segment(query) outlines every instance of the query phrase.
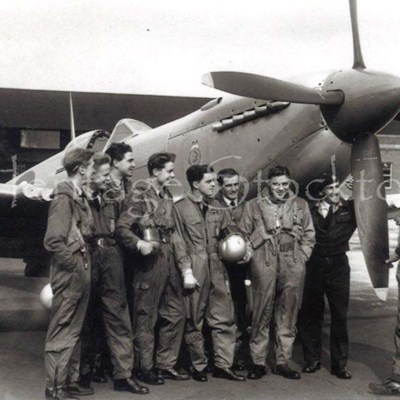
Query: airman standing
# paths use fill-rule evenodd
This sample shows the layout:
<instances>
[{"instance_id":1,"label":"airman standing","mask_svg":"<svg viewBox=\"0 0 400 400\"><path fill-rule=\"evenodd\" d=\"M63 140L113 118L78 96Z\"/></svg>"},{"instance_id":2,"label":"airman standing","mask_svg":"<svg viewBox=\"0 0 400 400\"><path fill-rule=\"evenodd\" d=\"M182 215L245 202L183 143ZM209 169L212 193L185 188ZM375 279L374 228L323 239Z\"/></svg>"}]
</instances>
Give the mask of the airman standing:
<instances>
[{"instance_id":1,"label":"airman standing","mask_svg":"<svg viewBox=\"0 0 400 400\"><path fill-rule=\"evenodd\" d=\"M146 383L154 385L164 384L164 379L183 380L190 379L187 374L179 373L175 368L182 340L185 320L181 283L173 256L171 237L174 230L174 221L172 215L173 201L172 196L167 187L174 177L174 167L175 155L170 153L155 153L149 159L147 165L150 179L138 182L125 202L122 214L117 224L117 234L126 249L136 253L133 261L134 277L133 321L135 336L135 344L139 355L141 372L140 379ZM154 369L155 327L160 320L159 343L156 352L156 366L158 370Z\"/></svg>"},{"instance_id":2,"label":"airman standing","mask_svg":"<svg viewBox=\"0 0 400 400\"><path fill-rule=\"evenodd\" d=\"M76 148L67 153L63 160L63 165L68 175L68 180L59 184L56 189L54 198L50 204L47 229L44 240L44 246L52 255L50 283L54 295L50 320L45 343L46 399L53 399L66 400L77 399L73 394L87 395L94 393L92 388L81 388L78 384L79 374L80 336L89 299L90 287L90 274L91 266L87 243L92 234L93 218L86 198L82 190L82 186L90 170L93 154L91 150ZM77 364L74 369L70 368L72 359L76 360Z\"/></svg>"},{"instance_id":3,"label":"airman standing","mask_svg":"<svg viewBox=\"0 0 400 400\"><path fill-rule=\"evenodd\" d=\"M174 242L175 254L179 268L182 274L184 287L187 291L185 297L187 321L185 331L185 339L189 352L193 368L192 376L195 380L203 382L207 380L207 375L205 370L207 366L207 358L204 351L204 340L202 330L205 319L211 330L215 366L213 376L238 381L244 380L243 376L238 375L231 369L233 364L236 330L233 305L227 271L219 256L217 246L221 230L229 221L227 215L211 198L215 185L215 175L208 165L193 165L187 170L186 174L191 190L187 197L175 204L175 212L176 230L174 234Z\"/></svg>"},{"instance_id":4,"label":"airman standing","mask_svg":"<svg viewBox=\"0 0 400 400\"><path fill-rule=\"evenodd\" d=\"M305 272L305 263L311 254L315 239L315 235L309 207L305 201L294 194L290 188L291 179L289 171L286 167L276 166L269 171L267 185L257 197L246 203L239 226L244 233L249 237L254 253L250 266L250 277L252 285L253 303L253 308L250 343L250 353L253 365L248 375L248 379L259 379L266 374L266 361L268 348L270 321L274 315L276 364L273 369L274 373L289 379L300 379L300 374L289 367L296 333L297 314L301 303Z\"/></svg>"}]
</instances>

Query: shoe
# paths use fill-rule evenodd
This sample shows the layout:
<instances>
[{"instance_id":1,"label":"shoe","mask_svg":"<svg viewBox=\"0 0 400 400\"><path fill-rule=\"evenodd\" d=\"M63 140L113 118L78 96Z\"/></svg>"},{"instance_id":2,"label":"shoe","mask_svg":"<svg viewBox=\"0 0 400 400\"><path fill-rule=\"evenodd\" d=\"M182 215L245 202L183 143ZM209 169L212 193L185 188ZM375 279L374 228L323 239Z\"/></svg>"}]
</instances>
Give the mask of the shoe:
<instances>
[{"instance_id":1,"label":"shoe","mask_svg":"<svg viewBox=\"0 0 400 400\"><path fill-rule=\"evenodd\" d=\"M81 387L88 388L91 386L92 377L91 373L86 373L88 374L80 375L78 383Z\"/></svg>"},{"instance_id":2,"label":"shoe","mask_svg":"<svg viewBox=\"0 0 400 400\"><path fill-rule=\"evenodd\" d=\"M164 384L164 379L160 376L153 370L153 369L145 371L141 371L138 375L139 379L144 382L151 385L159 385Z\"/></svg>"},{"instance_id":3,"label":"shoe","mask_svg":"<svg viewBox=\"0 0 400 400\"><path fill-rule=\"evenodd\" d=\"M181 380L179 381L185 380L189 380L190 378L189 374L184 373L180 373L173 368L168 368L170 369L159 369L158 372L158 376L162 379Z\"/></svg>"},{"instance_id":4,"label":"shoe","mask_svg":"<svg viewBox=\"0 0 400 400\"><path fill-rule=\"evenodd\" d=\"M314 373L319 370L321 369L321 362L317 361L313 361L315 362L308 362L304 364L302 371L306 373Z\"/></svg>"},{"instance_id":5,"label":"shoe","mask_svg":"<svg viewBox=\"0 0 400 400\"><path fill-rule=\"evenodd\" d=\"M337 368L331 368L331 374L334 375L340 379L350 379L352 378L352 374L348 371L346 367L341 367Z\"/></svg>"},{"instance_id":6,"label":"shoe","mask_svg":"<svg viewBox=\"0 0 400 400\"><path fill-rule=\"evenodd\" d=\"M273 373L277 375L280 375L288 379L291 379L296 380L301 378L301 375L296 371L292 369L286 364L282 364L280 365L276 365L273 370Z\"/></svg>"},{"instance_id":7,"label":"shoe","mask_svg":"<svg viewBox=\"0 0 400 400\"><path fill-rule=\"evenodd\" d=\"M86 387L81 385L78 383L73 383L75 384L70 384L70 385L66 387L66 391L76 396L85 396L94 394L94 391L92 387L90 386Z\"/></svg>"},{"instance_id":8,"label":"shoe","mask_svg":"<svg viewBox=\"0 0 400 400\"><path fill-rule=\"evenodd\" d=\"M208 379L207 374L205 370L199 371L198 371L194 369L192 373L192 378L197 381L201 382L205 382L209 380Z\"/></svg>"},{"instance_id":9,"label":"shoe","mask_svg":"<svg viewBox=\"0 0 400 400\"><path fill-rule=\"evenodd\" d=\"M215 367L212 376L216 378L221 378L230 380L235 381L244 381L245 377L241 375L237 375L231 368L226 368L222 369L222 368Z\"/></svg>"},{"instance_id":10,"label":"shoe","mask_svg":"<svg viewBox=\"0 0 400 400\"><path fill-rule=\"evenodd\" d=\"M400 396L400 383L394 381L390 379L383 383L370 383L368 386L370 390L373 394L380 395Z\"/></svg>"},{"instance_id":11,"label":"shoe","mask_svg":"<svg viewBox=\"0 0 400 400\"><path fill-rule=\"evenodd\" d=\"M120 379L114 380L114 391L123 391L130 392L136 394L147 394L149 393L149 389L145 386L140 385L135 379L134 377L130 377L132 378Z\"/></svg>"},{"instance_id":12,"label":"shoe","mask_svg":"<svg viewBox=\"0 0 400 400\"><path fill-rule=\"evenodd\" d=\"M70 393L67 391L63 389L58 389L56 393L52 393L54 392L50 389L46 388L45 392L45 396L46 400L78 400L78 398L74 396Z\"/></svg>"},{"instance_id":13,"label":"shoe","mask_svg":"<svg viewBox=\"0 0 400 400\"><path fill-rule=\"evenodd\" d=\"M253 367L249 371L247 377L248 379L257 380L261 378L267 374L266 367L262 365L260 365L254 364Z\"/></svg>"}]
</instances>

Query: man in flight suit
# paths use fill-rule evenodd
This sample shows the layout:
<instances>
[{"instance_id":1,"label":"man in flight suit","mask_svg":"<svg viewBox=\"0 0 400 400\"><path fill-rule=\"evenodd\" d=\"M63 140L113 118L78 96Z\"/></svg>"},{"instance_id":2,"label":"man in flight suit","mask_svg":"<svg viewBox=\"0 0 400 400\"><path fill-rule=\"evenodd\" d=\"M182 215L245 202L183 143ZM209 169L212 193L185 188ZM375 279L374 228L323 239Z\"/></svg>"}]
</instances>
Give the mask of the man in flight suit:
<instances>
[{"instance_id":1,"label":"man in flight suit","mask_svg":"<svg viewBox=\"0 0 400 400\"><path fill-rule=\"evenodd\" d=\"M141 380L149 384L158 385L164 383L164 379L183 380L190 379L187 374L179 373L175 368L182 340L185 320L181 283L173 257L171 236L174 230L174 222L172 216L173 201L171 193L167 189L168 184L174 179L174 167L175 155L170 153L155 153L149 159L147 165L150 178L137 183L126 200L121 216L117 224L117 235L126 249L137 253L133 261L134 273L134 287L133 322L135 337L135 347L138 351L141 371L139 376ZM158 321L160 322L159 337L159 342L156 354L156 366L158 370L154 370L155 328Z\"/></svg>"},{"instance_id":2,"label":"man in flight suit","mask_svg":"<svg viewBox=\"0 0 400 400\"><path fill-rule=\"evenodd\" d=\"M107 382L106 372L112 372L112 368L105 333L99 294L98 290L92 290L93 295L89 304L90 311L86 317L86 321L84 325L83 332L84 339L83 342L81 368L81 384L86 386L90 385L90 381L101 383ZM106 203L113 203L115 208L115 221L118 219L121 211L122 203L126 196L128 185L128 179L132 176L135 165L132 149L130 146L122 142L119 142L110 144L105 153L111 158L111 170L106 189L101 191L101 195ZM131 273L132 268L125 268L125 282L127 293L129 310L131 311L130 304L132 289L133 272ZM92 335L92 331L96 331L96 336Z\"/></svg>"},{"instance_id":3,"label":"man in flight suit","mask_svg":"<svg viewBox=\"0 0 400 400\"><path fill-rule=\"evenodd\" d=\"M245 283L248 273L249 265L237 264L238 263L226 264L235 312L235 319L237 327L234 370L244 370L243 361L239 353L243 345L243 341L246 335L246 330L248 326L246 318L246 309L247 303ZM244 200L240 181L240 177L237 171L230 168L219 170L217 177L217 181L220 189L214 198L220 207L226 209L230 217L230 224L236 227L242 216L244 208Z\"/></svg>"},{"instance_id":4,"label":"man in flight suit","mask_svg":"<svg viewBox=\"0 0 400 400\"><path fill-rule=\"evenodd\" d=\"M238 381L243 381L244 377L236 374L232 369L233 364L236 333L236 329L233 304L231 296L229 281L226 269L218 255L217 245L221 230L229 224L229 216L211 198L215 185L215 175L207 165L193 165L187 170L186 174L191 190L187 197L175 204L175 212L176 230L174 234L175 256L182 274L184 287L187 291L185 298L186 306L186 318L185 339L189 352L193 368L192 377L201 382L207 381L206 369L207 365L207 358L204 351L204 340L202 332L203 324L205 319L211 330L215 368L212 376ZM246 254L248 259L252 255Z\"/></svg>"},{"instance_id":5,"label":"man in flight suit","mask_svg":"<svg viewBox=\"0 0 400 400\"><path fill-rule=\"evenodd\" d=\"M94 219L94 233L90 242L90 251L92 259L92 270L94 307L100 307L102 319L104 323L107 342L113 367L114 391L126 391L137 394L147 394L149 389L138 384L132 374L134 358L133 347L133 337L126 296L125 287L122 255L115 238L116 219L118 212L118 204L101 194L107 190L110 179L110 158L104 154L94 155L93 162L93 171L89 185L85 188ZM93 309L88 313L97 311Z\"/></svg>"},{"instance_id":6,"label":"man in flight suit","mask_svg":"<svg viewBox=\"0 0 400 400\"><path fill-rule=\"evenodd\" d=\"M329 304L331 316L330 348L331 366L331 373L341 379L351 379L351 373L346 369L349 343L347 327L347 313L349 304L350 280L350 267L346 253L349 249L349 241L356 228L356 221L354 211L353 202L344 200L340 194L339 183L333 175L322 179L318 184L320 200L311 207L311 212L316 234L316 243L311 256L306 265L306 273L302 307L300 311L298 325L300 338L302 343L305 363L302 372L313 373L321 368L322 336L322 326L325 304L325 294Z\"/></svg>"},{"instance_id":7,"label":"man in flight suit","mask_svg":"<svg viewBox=\"0 0 400 400\"><path fill-rule=\"evenodd\" d=\"M268 348L270 322L274 315L276 365L272 368L274 373L289 379L300 379L300 374L289 367L288 363L291 358L296 332L297 314L301 304L305 270L305 263L310 256L314 243L314 229L308 205L304 200L296 196L290 189L291 180L289 171L286 167L276 166L269 171L267 185L257 197L246 203L239 226L244 233L249 237L254 253L250 266L250 278L252 283L253 305L250 344L250 353L253 365L248 375L248 379L259 379L266 374L266 360Z\"/></svg>"},{"instance_id":8,"label":"man in flight suit","mask_svg":"<svg viewBox=\"0 0 400 400\"><path fill-rule=\"evenodd\" d=\"M392 372L389 378L385 382L379 383L370 383L369 388L372 393L379 395L400 396L400 263L397 263L396 279L398 286L398 305L397 320L394 335L395 352L393 356L392 367ZM386 262L389 268L392 267L392 263L398 262L400 259L400 237L399 235L397 246ZM400 217L396 217L396 224L400 226Z\"/></svg>"},{"instance_id":9,"label":"man in flight suit","mask_svg":"<svg viewBox=\"0 0 400 400\"><path fill-rule=\"evenodd\" d=\"M50 282L54 294L50 320L45 343L46 398L63 400L76 399L71 392L82 395L94 393L92 388L82 388L77 384L79 376L79 369L77 365L73 370L71 360L76 359L79 366L80 344L79 340L89 299L90 285L90 262L88 254L87 243L92 234L92 216L86 199L81 188L89 171L92 158L94 153L90 150L76 148L67 153L63 160L63 165L68 175L68 179L56 187L54 197L50 205L47 229L44 240L44 246L52 255Z\"/></svg>"}]
</instances>

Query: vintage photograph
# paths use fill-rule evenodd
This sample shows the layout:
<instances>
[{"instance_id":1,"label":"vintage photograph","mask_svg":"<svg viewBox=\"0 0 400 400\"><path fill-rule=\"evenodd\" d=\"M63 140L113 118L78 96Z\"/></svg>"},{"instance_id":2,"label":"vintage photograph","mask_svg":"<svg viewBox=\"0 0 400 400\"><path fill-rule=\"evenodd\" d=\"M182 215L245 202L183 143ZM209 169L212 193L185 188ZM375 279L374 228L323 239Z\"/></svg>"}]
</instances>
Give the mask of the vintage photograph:
<instances>
[{"instance_id":1,"label":"vintage photograph","mask_svg":"<svg viewBox=\"0 0 400 400\"><path fill-rule=\"evenodd\" d=\"M262 400L361 400L400 396L400 305L399 301L400 219L400 4L394 0L257 0L241 1L79 0L0 0L0 219L0 400L75 400L84 396L94 400L139 398L161 400Z\"/></svg>"}]
</instances>

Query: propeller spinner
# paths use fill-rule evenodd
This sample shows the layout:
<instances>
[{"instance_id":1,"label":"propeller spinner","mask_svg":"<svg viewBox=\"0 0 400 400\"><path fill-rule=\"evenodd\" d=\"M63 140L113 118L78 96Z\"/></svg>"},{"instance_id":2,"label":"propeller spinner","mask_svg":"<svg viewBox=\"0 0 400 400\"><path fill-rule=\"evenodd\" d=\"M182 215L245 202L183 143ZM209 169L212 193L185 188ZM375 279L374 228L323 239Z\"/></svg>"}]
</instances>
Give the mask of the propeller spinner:
<instances>
[{"instance_id":1,"label":"propeller spinner","mask_svg":"<svg viewBox=\"0 0 400 400\"><path fill-rule=\"evenodd\" d=\"M357 0L349 0L353 38L354 60L352 69L334 72L327 77L323 87L319 89L313 89L264 76L237 72L210 72L203 77L203 83L220 90L247 97L268 100L274 100L319 105L322 113L330 129L339 139L352 144L351 165L354 182L353 194L359 234L364 257L373 286L379 299L386 300L388 285L388 265L384 262L388 257L389 248L388 241L387 209L380 153L378 141L374 135L392 120L400 111L400 78L391 75L367 70L363 60L359 37L357 18Z\"/></svg>"}]
</instances>

